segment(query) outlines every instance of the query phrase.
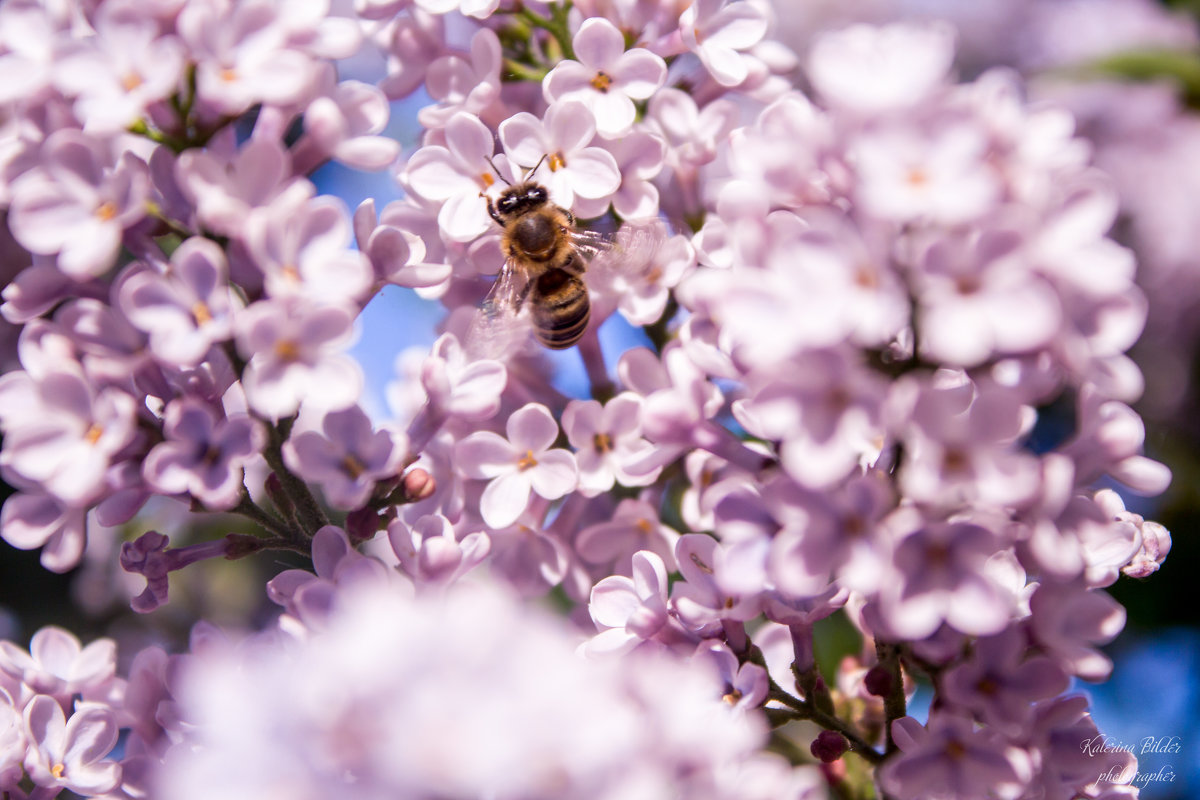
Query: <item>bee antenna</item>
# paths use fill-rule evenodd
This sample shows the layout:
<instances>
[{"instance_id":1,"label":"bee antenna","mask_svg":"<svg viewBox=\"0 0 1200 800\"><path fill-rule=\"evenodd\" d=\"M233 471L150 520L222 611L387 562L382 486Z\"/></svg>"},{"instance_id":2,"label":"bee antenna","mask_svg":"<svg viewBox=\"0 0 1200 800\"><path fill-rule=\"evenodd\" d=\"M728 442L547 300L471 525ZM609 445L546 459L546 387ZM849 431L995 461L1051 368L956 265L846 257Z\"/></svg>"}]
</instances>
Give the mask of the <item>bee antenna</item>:
<instances>
[{"instance_id":1,"label":"bee antenna","mask_svg":"<svg viewBox=\"0 0 1200 800\"><path fill-rule=\"evenodd\" d=\"M527 180L532 177L537 170L546 159L548 154L543 154L543 155L531 170L527 173L526 178Z\"/></svg>"},{"instance_id":2,"label":"bee antenna","mask_svg":"<svg viewBox=\"0 0 1200 800\"><path fill-rule=\"evenodd\" d=\"M486 160L488 161L496 175L507 185L511 186L512 184L504 177L496 166L493 160L493 156L488 156Z\"/></svg>"}]
</instances>

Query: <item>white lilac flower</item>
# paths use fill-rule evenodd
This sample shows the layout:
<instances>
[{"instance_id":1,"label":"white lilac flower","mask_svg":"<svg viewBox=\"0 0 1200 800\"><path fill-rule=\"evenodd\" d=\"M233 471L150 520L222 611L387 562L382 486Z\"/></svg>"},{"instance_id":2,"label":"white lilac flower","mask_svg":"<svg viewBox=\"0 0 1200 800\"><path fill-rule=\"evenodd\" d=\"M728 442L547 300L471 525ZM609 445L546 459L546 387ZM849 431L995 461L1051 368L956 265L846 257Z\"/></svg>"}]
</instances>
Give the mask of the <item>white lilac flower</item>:
<instances>
[{"instance_id":1,"label":"white lilac flower","mask_svg":"<svg viewBox=\"0 0 1200 800\"><path fill-rule=\"evenodd\" d=\"M304 113L305 137L295 145L295 165L298 173L304 174L310 171L308 160L315 162L327 157L359 170L374 171L388 167L399 156L400 146L395 140L379 135L387 125L389 114L387 99L377 86L347 79L328 88L328 92L310 103Z\"/></svg>"},{"instance_id":2,"label":"white lilac flower","mask_svg":"<svg viewBox=\"0 0 1200 800\"><path fill-rule=\"evenodd\" d=\"M629 132L635 120L634 100L647 100L665 82L667 74L666 64L660 57L646 50L636 48L626 51L624 37L612 23L602 18L593 18L584 21L575 34L572 42L577 61L567 59L559 62L546 76L542 84L547 103L563 100L578 100L586 106L595 119L597 133L606 138L617 138Z\"/></svg>"},{"instance_id":3,"label":"white lilac flower","mask_svg":"<svg viewBox=\"0 0 1200 800\"><path fill-rule=\"evenodd\" d=\"M472 36L469 53L445 55L429 63L425 73L426 90L436 103L422 107L418 113L418 121L428 129L437 129L443 127L459 111L482 117L493 117L500 99L502 56L501 44L495 32L488 28L482 28Z\"/></svg>"},{"instance_id":4,"label":"white lilac flower","mask_svg":"<svg viewBox=\"0 0 1200 800\"><path fill-rule=\"evenodd\" d=\"M121 766L116 762L105 758L117 744L118 728L111 710L98 704L85 702L76 704L69 720L65 717L63 709L55 699L46 695L37 695L25 708L24 715L30 746L24 762L25 769L36 786L56 789L63 788L85 796L99 795L116 788L121 778Z\"/></svg>"},{"instance_id":5,"label":"white lilac flower","mask_svg":"<svg viewBox=\"0 0 1200 800\"><path fill-rule=\"evenodd\" d=\"M114 677L116 669L116 644L113 640L105 638L95 640L84 647L75 635L57 626L47 626L38 630L31 639L28 651L8 641L0 641L0 670L10 677L19 681L33 691L66 704L76 694L97 692Z\"/></svg>"},{"instance_id":6,"label":"white lilac flower","mask_svg":"<svg viewBox=\"0 0 1200 800\"><path fill-rule=\"evenodd\" d=\"M635 393L627 392L619 395L602 406L598 401L571 401L563 412L562 425L569 442L576 451L575 458L579 468L579 490L586 496L592 496L611 489L615 480L626 486L644 486L654 482L661 471L661 466L640 469L654 448L640 435L640 415L642 400Z\"/></svg>"},{"instance_id":7,"label":"white lilac flower","mask_svg":"<svg viewBox=\"0 0 1200 800\"><path fill-rule=\"evenodd\" d=\"M558 426L548 409L538 404L529 404L513 412L506 424L507 439L489 431L476 432L462 439L455 447L455 463L467 478L489 480L480 499L480 511L485 522L490 528L504 528L513 524L527 508L532 492L552 501L575 489L577 482L577 468L574 456L566 450L551 448L558 435Z\"/></svg>"},{"instance_id":8,"label":"white lilac flower","mask_svg":"<svg viewBox=\"0 0 1200 800\"><path fill-rule=\"evenodd\" d=\"M499 127L499 135L507 155L517 164L531 168L545 157L545 162L535 177L547 187L554 202L568 209L573 206L576 195L591 200L611 197L620 186L621 178L616 161L608 151L591 145L596 129L593 117L579 101L562 100L549 105L542 120L526 111L507 118Z\"/></svg>"},{"instance_id":9,"label":"white lilac flower","mask_svg":"<svg viewBox=\"0 0 1200 800\"><path fill-rule=\"evenodd\" d=\"M753 3L726 3L721 0L694 0L679 17L679 29L684 45L696 55L720 85L727 87L741 84L750 75L753 58L745 53L761 41L766 34L770 23L763 8Z\"/></svg>"},{"instance_id":10,"label":"white lilac flower","mask_svg":"<svg viewBox=\"0 0 1200 800\"><path fill-rule=\"evenodd\" d=\"M497 179L489 162L494 152L493 134L473 114L458 112L448 120L444 128L445 145L426 145L410 157L401 174L402 181L421 197L441 203L438 219L440 231L451 240L461 242L471 241L495 225L488 215L486 202L482 196L496 185Z\"/></svg>"}]
</instances>

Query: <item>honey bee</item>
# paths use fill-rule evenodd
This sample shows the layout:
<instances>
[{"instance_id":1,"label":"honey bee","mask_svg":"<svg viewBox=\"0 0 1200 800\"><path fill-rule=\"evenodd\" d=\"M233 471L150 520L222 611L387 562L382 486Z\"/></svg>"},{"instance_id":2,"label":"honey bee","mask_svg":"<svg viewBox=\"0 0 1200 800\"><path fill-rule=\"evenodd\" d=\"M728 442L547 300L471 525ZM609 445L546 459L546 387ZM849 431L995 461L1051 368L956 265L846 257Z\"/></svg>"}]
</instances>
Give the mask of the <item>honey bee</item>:
<instances>
[{"instance_id":1,"label":"honey bee","mask_svg":"<svg viewBox=\"0 0 1200 800\"><path fill-rule=\"evenodd\" d=\"M527 304L533 332L538 342L550 349L565 349L577 343L586 330L591 314L591 305L583 276L587 269L587 259L609 246L603 235L577 229L575 217L570 211L551 202L548 189L530 178L540 165L540 160L524 180L503 190L495 201L487 197L487 208L492 219L502 228L501 245L505 261L483 305L483 323L498 326L497 321L520 313Z\"/></svg>"}]
</instances>

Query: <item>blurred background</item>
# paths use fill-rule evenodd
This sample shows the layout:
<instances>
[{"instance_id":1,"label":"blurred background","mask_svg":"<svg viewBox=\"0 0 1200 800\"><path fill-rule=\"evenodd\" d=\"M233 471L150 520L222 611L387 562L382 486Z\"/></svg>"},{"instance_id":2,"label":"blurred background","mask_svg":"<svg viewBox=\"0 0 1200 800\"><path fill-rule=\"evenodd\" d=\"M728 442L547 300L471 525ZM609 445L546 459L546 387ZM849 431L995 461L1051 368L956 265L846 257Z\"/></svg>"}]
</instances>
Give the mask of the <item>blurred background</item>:
<instances>
[{"instance_id":1,"label":"blurred background","mask_svg":"<svg viewBox=\"0 0 1200 800\"><path fill-rule=\"evenodd\" d=\"M1109 590L1128 611L1126 631L1106 649L1116 665L1109 683L1076 687L1091 697L1097 723L1116 746L1132 748L1141 761L1138 782L1148 800L1200 798L1200 626L1195 583L1200 564L1200 275L1200 0L776 0L779 19L774 34L802 59L815 33L857 22L948 19L959 29L959 76L966 81L992 67L1016 70L1025 77L1029 100L1065 106L1077 116L1077 132L1092 142L1095 163L1113 177L1123 201L1116 237L1136 252L1150 311L1146 329L1133 354L1146 378L1146 392L1136 408L1147 422L1146 454L1170 465L1175 479L1166 495L1149 500L1124 494L1127 508L1162 523L1173 535L1173 549L1159 573L1142 580L1123 578ZM292 564L275 557L203 564L172 576L171 604L139 619L128 609L128 598L142 590L142 580L122 573L111 557L114 540L135 537L150 528L176 532L187 512L165 500L149 507L137 524L120 531L91 525L94 556L68 575L53 575L40 566L37 552L20 552L0 542L0 635L23 645L42 624L61 624L86 641L101 635L118 636L126 659L151 640L183 650L191 622L198 617L229 626L254 626L275 614L262 595L263 579ZM363 312L355 353L368 377L366 407L378 421L391 419L386 391L407 348L425 352L435 339L442 306L393 285L382 291ZM320 191L342 197L351 209L370 197L379 209L401 194L390 173L367 175L330 164L314 175ZM420 92L394 104L389 132L411 154L421 136L415 111L430 100ZM586 383L577 352L555 353L562 390L576 397L586 393ZM616 319L603 329L606 355L613 359L639 336ZM197 541L236 530L241 522L216 516L199 520L192 535ZM344 66L343 76L368 79L382 72L382 61L368 57ZM0 242L0 252L11 253L11 243ZM2 340L16 342L11 329Z\"/></svg>"}]
</instances>

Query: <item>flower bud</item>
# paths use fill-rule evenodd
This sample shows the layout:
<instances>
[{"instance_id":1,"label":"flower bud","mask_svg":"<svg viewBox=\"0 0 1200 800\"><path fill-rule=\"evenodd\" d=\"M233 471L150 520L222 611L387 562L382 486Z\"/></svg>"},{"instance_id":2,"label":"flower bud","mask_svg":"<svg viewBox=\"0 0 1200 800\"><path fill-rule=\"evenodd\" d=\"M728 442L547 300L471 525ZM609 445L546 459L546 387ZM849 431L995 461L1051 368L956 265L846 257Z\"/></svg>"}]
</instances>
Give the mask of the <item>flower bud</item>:
<instances>
[{"instance_id":1,"label":"flower bud","mask_svg":"<svg viewBox=\"0 0 1200 800\"><path fill-rule=\"evenodd\" d=\"M810 749L812 755L824 763L830 763L839 759L848 749L848 742L842 734L831 730L824 730L811 742Z\"/></svg>"}]
</instances>

